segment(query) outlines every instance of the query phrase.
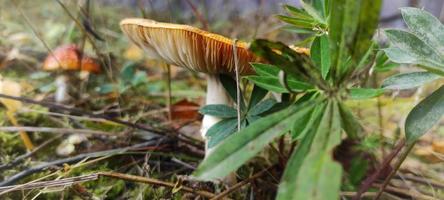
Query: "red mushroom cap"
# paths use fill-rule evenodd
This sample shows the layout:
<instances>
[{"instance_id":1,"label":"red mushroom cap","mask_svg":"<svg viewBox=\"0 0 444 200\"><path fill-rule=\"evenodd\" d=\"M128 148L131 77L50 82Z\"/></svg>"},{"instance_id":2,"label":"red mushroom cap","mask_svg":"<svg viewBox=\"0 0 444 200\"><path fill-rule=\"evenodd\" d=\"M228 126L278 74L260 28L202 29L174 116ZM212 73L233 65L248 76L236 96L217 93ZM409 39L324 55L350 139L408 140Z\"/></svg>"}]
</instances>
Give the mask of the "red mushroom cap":
<instances>
[{"instance_id":1,"label":"red mushroom cap","mask_svg":"<svg viewBox=\"0 0 444 200\"><path fill-rule=\"evenodd\" d=\"M70 44L68 45L60 46L53 51L53 54L48 55L43 64L43 69L47 71L64 70L70 71L71 70L75 70L86 71L94 73L100 73L101 69L99 64L92 58L87 56L83 54L81 62L79 62L80 56L80 52L76 45Z\"/></svg>"}]
</instances>

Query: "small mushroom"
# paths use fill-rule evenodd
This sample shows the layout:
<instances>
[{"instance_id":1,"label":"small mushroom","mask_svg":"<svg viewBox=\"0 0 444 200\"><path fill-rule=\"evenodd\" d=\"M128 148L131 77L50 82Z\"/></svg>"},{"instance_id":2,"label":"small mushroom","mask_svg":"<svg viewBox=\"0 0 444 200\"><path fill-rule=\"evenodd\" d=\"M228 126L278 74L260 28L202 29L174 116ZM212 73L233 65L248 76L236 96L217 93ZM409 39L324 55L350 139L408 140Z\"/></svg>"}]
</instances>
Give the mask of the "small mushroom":
<instances>
[{"instance_id":1,"label":"small mushroom","mask_svg":"<svg viewBox=\"0 0 444 200\"><path fill-rule=\"evenodd\" d=\"M55 83L56 87L55 100L57 102L63 102L67 100L67 93L68 88L66 83L68 80L67 73L74 71L80 71L80 77L82 80L87 79L90 73L100 73L101 69L99 64L95 60L91 58L86 55L81 56L79 49L74 45L71 44L58 47L45 59L43 66L43 70L48 71L57 71L60 75L56 79Z\"/></svg>"},{"instance_id":2,"label":"small mushroom","mask_svg":"<svg viewBox=\"0 0 444 200\"><path fill-rule=\"evenodd\" d=\"M133 42L141 48L145 50L150 58L161 60L169 64L186 68L190 70L207 74L207 87L206 104L224 104L229 105L233 103L219 80L219 74L223 74L234 75L236 72L233 51L233 46L234 40L215 34L207 32L191 26L178 24L162 23L147 19L141 19L132 18L121 21L120 25L123 31L129 38ZM259 60L247 49L247 43L238 41L236 45L238 69L240 75L245 75L255 73L248 63ZM209 128L221 120L216 117L205 115L202 124L201 133L204 138L206 133Z\"/></svg>"}]
</instances>

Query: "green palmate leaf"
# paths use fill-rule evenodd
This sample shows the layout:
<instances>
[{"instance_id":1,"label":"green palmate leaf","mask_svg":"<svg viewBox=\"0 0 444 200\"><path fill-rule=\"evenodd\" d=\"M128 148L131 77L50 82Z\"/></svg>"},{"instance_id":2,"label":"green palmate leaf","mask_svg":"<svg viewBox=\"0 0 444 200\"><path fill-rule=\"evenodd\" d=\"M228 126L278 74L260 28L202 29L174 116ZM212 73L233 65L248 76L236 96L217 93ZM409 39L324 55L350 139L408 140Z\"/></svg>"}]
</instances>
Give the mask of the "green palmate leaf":
<instances>
[{"instance_id":1,"label":"green palmate leaf","mask_svg":"<svg viewBox=\"0 0 444 200\"><path fill-rule=\"evenodd\" d=\"M381 0L336 0L332 5L330 13L329 26L330 49L332 57L332 71L334 71L334 75L340 78L353 70L357 63L367 51L371 44L371 40L378 23L379 16L379 12L381 5ZM351 57L350 64L346 66L343 62Z\"/></svg>"},{"instance_id":2,"label":"green palmate leaf","mask_svg":"<svg viewBox=\"0 0 444 200\"><path fill-rule=\"evenodd\" d=\"M372 43L366 52L362 57L358 64L357 63L356 69L360 69L367 65L367 64L372 63L371 55L374 55L374 50L376 43Z\"/></svg>"},{"instance_id":3,"label":"green palmate leaf","mask_svg":"<svg viewBox=\"0 0 444 200\"><path fill-rule=\"evenodd\" d=\"M341 124L342 127L347 134L349 138L353 139L358 138L358 137L363 130L363 128L357 119L353 114L349 108L345 105L343 103L339 103L339 108L341 119L342 119Z\"/></svg>"},{"instance_id":4,"label":"green palmate leaf","mask_svg":"<svg viewBox=\"0 0 444 200\"><path fill-rule=\"evenodd\" d=\"M231 118L229 119L225 119L217 123L209 129L208 130L206 135L208 138L208 144L207 148L212 148L216 145L218 144L227 137L237 131L237 119L235 118Z\"/></svg>"},{"instance_id":5,"label":"green palmate leaf","mask_svg":"<svg viewBox=\"0 0 444 200\"><path fill-rule=\"evenodd\" d=\"M199 111L200 113L204 115L209 115L222 118L228 118L237 117L237 113L236 109L233 108L223 104L212 104L202 107Z\"/></svg>"},{"instance_id":6,"label":"green palmate leaf","mask_svg":"<svg viewBox=\"0 0 444 200\"><path fill-rule=\"evenodd\" d=\"M325 0L300 0L301 4L305 11L317 21L320 23L326 24L325 16L326 16L324 12L325 12Z\"/></svg>"},{"instance_id":7,"label":"green palmate leaf","mask_svg":"<svg viewBox=\"0 0 444 200\"><path fill-rule=\"evenodd\" d=\"M268 90L271 91L279 93L288 93L289 91L279 82L279 78L278 77L264 76L247 76L246 78L254 83L258 86ZM290 88L295 91L303 91L308 90L313 88L312 86L303 82L292 80L287 80L287 83Z\"/></svg>"},{"instance_id":8,"label":"green palmate leaf","mask_svg":"<svg viewBox=\"0 0 444 200\"><path fill-rule=\"evenodd\" d=\"M379 22L379 16L382 3L382 0L360 0L360 4L359 9L360 9L358 25L356 32L356 35L354 39L354 45L352 51L352 56L355 61L360 60L361 58L368 50L373 44L372 38L378 26Z\"/></svg>"},{"instance_id":9,"label":"green palmate leaf","mask_svg":"<svg viewBox=\"0 0 444 200\"><path fill-rule=\"evenodd\" d=\"M339 196L342 168L339 163L332 160L332 150L340 143L341 134L341 120L338 107L337 102L333 101L329 101L321 120L315 128L316 131L310 134L306 134L303 140L298 148L291 157L284 173L278 193L277 199L309 199L314 200L333 199L337 199Z\"/></svg>"},{"instance_id":10,"label":"green palmate leaf","mask_svg":"<svg viewBox=\"0 0 444 200\"><path fill-rule=\"evenodd\" d=\"M316 37L312 44L311 49L311 57L316 66L320 68L321 69L321 73L323 78L326 79L327 76L330 69L331 62L330 59L330 53L328 36L326 34Z\"/></svg>"},{"instance_id":11,"label":"green palmate leaf","mask_svg":"<svg viewBox=\"0 0 444 200\"><path fill-rule=\"evenodd\" d=\"M231 76L223 74L221 74L220 76L219 74L220 81L227 92L234 102L237 102L237 86L236 82ZM242 93L241 91L240 103L240 105L242 111L245 107L244 99L243 98Z\"/></svg>"},{"instance_id":12,"label":"green palmate leaf","mask_svg":"<svg viewBox=\"0 0 444 200\"><path fill-rule=\"evenodd\" d=\"M236 102L237 100L237 88L236 81L231 77L227 75L223 74L222 73L219 77L222 84L225 89L232 99Z\"/></svg>"},{"instance_id":13,"label":"green palmate leaf","mask_svg":"<svg viewBox=\"0 0 444 200\"><path fill-rule=\"evenodd\" d=\"M266 40L261 39L257 39L252 42L250 46L250 50L259 56L269 61L272 61L272 64L283 70L287 74L292 77L300 81L305 81L307 82L312 81L307 76L308 73L307 70L316 70L311 67L311 62L307 55L297 53L293 50L284 44L280 42L273 42Z\"/></svg>"},{"instance_id":14,"label":"green palmate leaf","mask_svg":"<svg viewBox=\"0 0 444 200\"><path fill-rule=\"evenodd\" d=\"M383 89L364 88L351 88L349 92L350 98L355 100L359 100L373 98L379 96L383 94L385 90Z\"/></svg>"},{"instance_id":15,"label":"green palmate leaf","mask_svg":"<svg viewBox=\"0 0 444 200\"><path fill-rule=\"evenodd\" d=\"M376 62L374 67L375 71L380 72L384 72L389 71L394 68L400 65L396 63L390 61L388 57L385 53L384 51L378 51L376 55Z\"/></svg>"},{"instance_id":16,"label":"green palmate leaf","mask_svg":"<svg viewBox=\"0 0 444 200\"><path fill-rule=\"evenodd\" d=\"M200 180L213 180L222 178L238 168L244 163L257 154L265 146L275 138L289 131L292 122L304 116L312 109L316 102L308 102L298 105L293 105L281 111L272 114L256 121L238 133L233 134L227 138L221 143L215 147L213 151L199 166L193 175Z\"/></svg>"},{"instance_id":17,"label":"green palmate leaf","mask_svg":"<svg viewBox=\"0 0 444 200\"><path fill-rule=\"evenodd\" d=\"M248 109L250 109L255 106L267 95L268 91L262 88L255 85L252 92L248 106Z\"/></svg>"},{"instance_id":18,"label":"green palmate leaf","mask_svg":"<svg viewBox=\"0 0 444 200\"><path fill-rule=\"evenodd\" d=\"M412 72L410 73L398 74L385 79L382 85L382 88L386 89L390 89L399 90L415 88L420 86L424 84L438 79L442 77L438 75L428 72Z\"/></svg>"},{"instance_id":19,"label":"green palmate leaf","mask_svg":"<svg viewBox=\"0 0 444 200\"><path fill-rule=\"evenodd\" d=\"M256 121L257 120L261 119L261 117L259 116L255 116L247 115L246 120L247 118L248 123L250 124Z\"/></svg>"},{"instance_id":20,"label":"green palmate leaf","mask_svg":"<svg viewBox=\"0 0 444 200\"><path fill-rule=\"evenodd\" d=\"M294 199L295 195L296 183L299 173L300 168L304 161L307 155L310 150L311 145L316 134L317 127L319 126L320 120L322 116L322 112L318 112L317 115L311 115L310 121L312 126L306 126L304 130L306 133L295 150L291 155L288 161L283 175L280 182L277 196L276 200L280 200ZM320 105L321 110L325 110L325 105Z\"/></svg>"},{"instance_id":21,"label":"green palmate leaf","mask_svg":"<svg viewBox=\"0 0 444 200\"><path fill-rule=\"evenodd\" d=\"M292 33L301 34L314 34L314 32L312 28L302 28L290 25L286 25L285 27L284 25L281 29Z\"/></svg>"},{"instance_id":22,"label":"green palmate leaf","mask_svg":"<svg viewBox=\"0 0 444 200\"><path fill-rule=\"evenodd\" d=\"M275 78L279 77L279 73L281 70L282 69L274 65L269 64L255 63L250 64L252 65L258 75L266 77L275 77ZM287 80L295 82L302 82L292 76L288 76L287 79ZM307 83L306 85L308 85Z\"/></svg>"},{"instance_id":23,"label":"green palmate leaf","mask_svg":"<svg viewBox=\"0 0 444 200\"><path fill-rule=\"evenodd\" d=\"M256 73L261 76L268 76L277 77L279 73L280 69L279 67L269 64L255 63L251 63L252 67L254 68Z\"/></svg>"},{"instance_id":24,"label":"green palmate leaf","mask_svg":"<svg viewBox=\"0 0 444 200\"><path fill-rule=\"evenodd\" d=\"M298 18L299 19L311 20L314 21L313 17L307 13L307 12L302 9L289 5L284 5L284 7L288 12L288 13L294 17Z\"/></svg>"},{"instance_id":25,"label":"green palmate leaf","mask_svg":"<svg viewBox=\"0 0 444 200\"><path fill-rule=\"evenodd\" d=\"M416 140L423 135L436 124L441 120L444 114L444 84L440 88L424 99L417 105L413 109L408 115L405 124L405 130L407 141L408 143L412 143L416 141Z\"/></svg>"},{"instance_id":26,"label":"green palmate leaf","mask_svg":"<svg viewBox=\"0 0 444 200\"><path fill-rule=\"evenodd\" d=\"M329 33L332 68L336 74L338 70L339 66L343 66L342 62L350 55L350 50L345 47L350 46L346 44L355 37L354 36L357 25L357 20L358 16L357 11L358 11L357 6L358 1L354 0L338 0L332 3L330 20L329 21L329 29L331 30ZM337 76L337 74L332 75Z\"/></svg>"},{"instance_id":27,"label":"green palmate leaf","mask_svg":"<svg viewBox=\"0 0 444 200\"><path fill-rule=\"evenodd\" d=\"M255 115L259 115L269 110L277 103L276 100L272 99L268 99L261 102L252 108L248 113L248 114L253 116Z\"/></svg>"},{"instance_id":28,"label":"green palmate leaf","mask_svg":"<svg viewBox=\"0 0 444 200\"><path fill-rule=\"evenodd\" d=\"M390 29L385 31L386 34L392 45L393 46L384 50L387 56L393 61L398 63L415 64L421 65L424 68L433 72L444 74L444 61L437 52L437 51L426 44L422 41L416 36L411 33L405 31L399 30Z\"/></svg>"},{"instance_id":29,"label":"green palmate leaf","mask_svg":"<svg viewBox=\"0 0 444 200\"><path fill-rule=\"evenodd\" d=\"M295 140L302 138L304 138L306 134L313 134L314 136L314 133L308 133L313 130L313 127L316 127L316 123L322 115L322 114L325 110L325 104L321 104L312 110L310 113L303 117L299 120L297 120L293 123L291 131L292 139Z\"/></svg>"},{"instance_id":30,"label":"green palmate leaf","mask_svg":"<svg viewBox=\"0 0 444 200\"><path fill-rule=\"evenodd\" d=\"M309 29L313 28L316 23L313 19L303 19L292 17L281 15L277 15L278 19L279 19L296 27L300 28L304 28Z\"/></svg>"},{"instance_id":31,"label":"green palmate leaf","mask_svg":"<svg viewBox=\"0 0 444 200\"><path fill-rule=\"evenodd\" d=\"M438 51L442 57L444 54L444 27L439 20L431 14L421 9L415 8L401 8L401 12L405 22L409 28L412 33L414 34L420 39Z\"/></svg>"}]
</instances>

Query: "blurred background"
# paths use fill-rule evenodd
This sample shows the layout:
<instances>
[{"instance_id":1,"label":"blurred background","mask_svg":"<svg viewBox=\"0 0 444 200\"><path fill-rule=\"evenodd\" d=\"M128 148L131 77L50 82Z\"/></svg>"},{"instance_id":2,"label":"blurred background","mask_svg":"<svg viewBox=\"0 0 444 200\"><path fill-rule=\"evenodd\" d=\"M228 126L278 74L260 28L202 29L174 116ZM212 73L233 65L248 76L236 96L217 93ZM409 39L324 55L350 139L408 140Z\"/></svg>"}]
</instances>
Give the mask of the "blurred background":
<instances>
[{"instance_id":1,"label":"blurred background","mask_svg":"<svg viewBox=\"0 0 444 200\"><path fill-rule=\"evenodd\" d=\"M93 113L140 123L157 130L175 130L182 136L198 143L200 116L197 111L204 102L205 84L203 75L176 67L168 68L145 57L143 51L132 45L120 30L119 23L122 19L132 17L147 18L165 22L187 24L232 38L237 38L248 42L256 38L263 38L307 47L303 36L285 30L285 25L274 16L285 13L283 4L299 5L299 0L92 0L32 0L0 0L0 81L8 80L18 84L12 94L40 101L56 102L57 78L62 75L69 77L66 83L68 97L61 104ZM16 124L7 116L7 106L0 106L0 164L11 162L14 158L27 152L18 135L1 127L18 126L70 128L103 131L98 133L72 137L70 133L62 131L49 134L39 129L27 131L35 146L46 143L45 149L21 164L0 172L0 181L34 164L75 155L124 147L134 143L151 139L154 134L148 131L136 130L114 123L106 122L96 119L69 117L70 113L59 115L59 109L25 103L15 112ZM400 93L390 93L372 100L347 102L361 119L368 135L365 146L379 153L387 151L402 134L400 128L409 110L432 90L427 87ZM156 176L168 179L171 169L178 170L178 174L189 174L202 157L202 152L183 147L174 143L160 148L165 154L153 155L153 159L172 164L165 169L154 164L148 169L142 164L145 158L135 157L101 161L101 165L80 169L74 173L81 174L89 171L108 169L130 169L139 174L150 174L153 169L158 170ZM90 57L101 67L101 73L90 73L86 78L76 72L44 71L43 66L48 53L66 45L75 45L84 56ZM442 176L442 163L444 159L431 150L433 141L440 141L444 153L444 126L438 126L432 133L423 137L405 166L412 170L420 169L422 173L432 176ZM380 28L388 27L405 28L399 8L409 6L423 8L444 21L444 0L385 0L381 14ZM103 182L104 188L98 188L97 194L118 195L127 185L119 181L115 183ZM380 72L368 86L377 88L385 77L411 68L399 67L393 70ZM178 168L172 157L192 164L190 168ZM148 190L141 186L132 190L137 197L137 190ZM378 32L377 39L384 43L384 36ZM121 167L122 163L132 163L139 167L131 168L132 164ZM114 183L119 186L116 190L104 187L111 187ZM380 144L386 145L387 149L381 151ZM172 117L167 108L173 108ZM151 191L161 196L161 191ZM43 172L35 177L47 175ZM383 142L379 135L385 136Z\"/></svg>"}]
</instances>

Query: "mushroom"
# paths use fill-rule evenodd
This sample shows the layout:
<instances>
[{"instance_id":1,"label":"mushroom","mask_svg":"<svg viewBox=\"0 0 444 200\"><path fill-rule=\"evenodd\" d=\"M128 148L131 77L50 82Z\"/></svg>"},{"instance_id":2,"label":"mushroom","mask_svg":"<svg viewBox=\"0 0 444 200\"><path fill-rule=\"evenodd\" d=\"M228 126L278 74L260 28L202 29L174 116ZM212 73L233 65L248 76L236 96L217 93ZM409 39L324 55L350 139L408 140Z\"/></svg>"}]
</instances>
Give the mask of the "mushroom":
<instances>
[{"instance_id":1,"label":"mushroom","mask_svg":"<svg viewBox=\"0 0 444 200\"><path fill-rule=\"evenodd\" d=\"M71 44L58 47L45 59L43 66L43 70L48 71L57 71L61 74L56 79L55 83L56 87L55 100L57 102L63 102L67 100L67 92L68 88L66 83L68 79L67 74L70 71L80 71L80 77L82 80L87 79L90 73L100 73L100 65L96 63L94 59L91 58L86 55L81 56L79 49L74 45Z\"/></svg>"},{"instance_id":2,"label":"mushroom","mask_svg":"<svg viewBox=\"0 0 444 200\"><path fill-rule=\"evenodd\" d=\"M129 38L133 42L138 46L146 51L149 58L161 60L169 64L186 68L190 70L207 74L207 87L206 104L224 104L229 105L233 103L219 80L219 74L223 74L234 75L236 72L233 51L234 40L187 25L174 24L157 22L153 20L145 19L130 18L122 20L120 24L123 31ZM259 60L248 49L248 44L240 41L235 43L238 62L238 70L240 75L254 74L254 71L248 63ZM217 117L205 115L202 123L201 134L204 139L209 128L221 120Z\"/></svg>"}]
</instances>

